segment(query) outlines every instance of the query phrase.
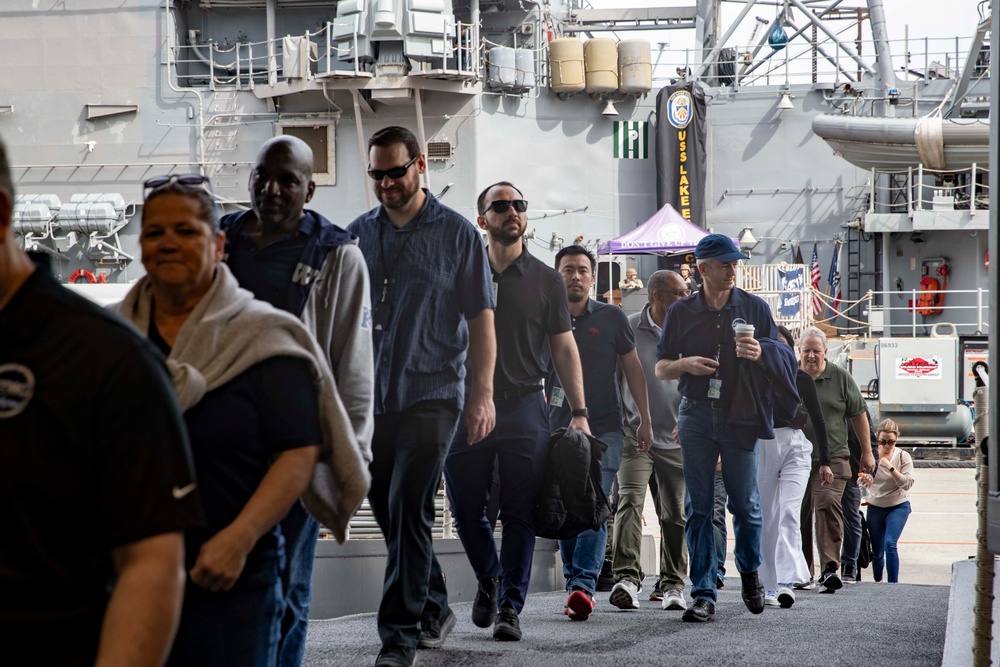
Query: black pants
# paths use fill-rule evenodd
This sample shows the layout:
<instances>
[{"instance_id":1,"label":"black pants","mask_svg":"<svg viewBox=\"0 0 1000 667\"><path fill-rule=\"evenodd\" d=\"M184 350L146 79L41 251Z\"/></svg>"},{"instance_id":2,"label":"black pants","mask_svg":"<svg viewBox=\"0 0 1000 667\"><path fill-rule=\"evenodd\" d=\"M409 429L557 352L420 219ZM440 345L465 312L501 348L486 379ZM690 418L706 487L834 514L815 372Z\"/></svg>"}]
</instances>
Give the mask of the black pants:
<instances>
[{"instance_id":1,"label":"black pants","mask_svg":"<svg viewBox=\"0 0 1000 667\"><path fill-rule=\"evenodd\" d=\"M434 554L431 531L435 516L434 500L441 481L443 464L459 414L457 401L453 399L421 402L400 413L376 415L373 442L373 460L370 466L372 478L369 500L372 510L386 541L388 553L382 599L378 614L378 630L383 646L417 647L421 618L440 618L448 611L447 594L443 573Z\"/></svg>"}]
</instances>

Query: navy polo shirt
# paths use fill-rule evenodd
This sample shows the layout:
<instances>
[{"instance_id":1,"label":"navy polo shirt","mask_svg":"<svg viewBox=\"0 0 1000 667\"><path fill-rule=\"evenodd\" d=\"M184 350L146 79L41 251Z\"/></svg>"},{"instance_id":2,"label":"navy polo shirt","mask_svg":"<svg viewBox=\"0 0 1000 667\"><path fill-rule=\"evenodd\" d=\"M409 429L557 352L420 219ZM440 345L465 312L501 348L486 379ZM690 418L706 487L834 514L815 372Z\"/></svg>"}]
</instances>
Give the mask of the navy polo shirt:
<instances>
[{"instance_id":1,"label":"navy polo shirt","mask_svg":"<svg viewBox=\"0 0 1000 667\"><path fill-rule=\"evenodd\" d=\"M597 435L621 430L623 421L621 402L621 391L617 372L620 364L620 357L636 348L634 333L626 315L620 307L588 299L586 308L580 315L572 317L572 328L579 352L582 368L586 404L589 412L589 424L592 434ZM550 406L550 426L553 431L568 425L572 416L568 400L564 400L562 406ZM550 387L547 391L551 402L552 390L560 384L554 371L550 377Z\"/></svg>"},{"instance_id":2,"label":"navy polo shirt","mask_svg":"<svg viewBox=\"0 0 1000 667\"><path fill-rule=\"evenodd\" d=\"M565 283L559 273L531 255L525 247L519 257L501 273L492 272L496 293L495 329L497 342L497 358L494 376L494 391L501 392L537 384L548 375L547 337L572 330Z\"/></svg>"},{"instance_id":3,"label":"navy polo shirt","mask_svg":"<svg viewBox=\"0 0 1000 667\"><path fill-rule=\"evenodd\" d=\"M464 402L464 365L469 344L469 333L466 321L495 306L486 251L478 231L467 219L441 203L425 189L426 201L420 212L402 228L396 229L380 206L360 216L348 226L348 231L356 235L370 273L372 309L375 314L384 288L389 311L388 326L373 330L373 348L375 364L374 414L403 412L418 402L430 400L457 399L460 405Z\"/></svg>"},{"instance_id":4,"label":"navy polo shirt","mask_svg":"<svg viewBox=\"0 0 1000 667\"><path fill-rule=\"evenodd\" d=\"M283 236L262 248L258 248L254 240L242 232L242 218L237 229L227 229L227 255L225 261L241 286L254 294L256 298L267 302L276 308L300 315L304 299L298 305L297 312L289 308L289 294L295 270L302 258L303 253L317 224L314 216L306 214L303 218L297 231Z\"/></svg>"},{"instance_id":5,"label":"navy polo shirt","mask_svg":"<svg viewBox=\"0 0 1000 667\"><path fill-rule=\"evenodd\" d=\"M755 330L754 337L758 339L769 338L778 340L777 331L769 306L761 298L734 287L727 303L719 310L709 307L701 291L673 303L667 311L657 351L657 360L666 359L674 360L684 357L699 356L719 359L718 378L722 381L720 401L730 401L735 388L736 355L734 326L741 323L754 324ZM698 376L685 373L679 377L679 389L682 396L696 400L708 400L709 381L714 375Z\"/></svg>"}]
</instances>

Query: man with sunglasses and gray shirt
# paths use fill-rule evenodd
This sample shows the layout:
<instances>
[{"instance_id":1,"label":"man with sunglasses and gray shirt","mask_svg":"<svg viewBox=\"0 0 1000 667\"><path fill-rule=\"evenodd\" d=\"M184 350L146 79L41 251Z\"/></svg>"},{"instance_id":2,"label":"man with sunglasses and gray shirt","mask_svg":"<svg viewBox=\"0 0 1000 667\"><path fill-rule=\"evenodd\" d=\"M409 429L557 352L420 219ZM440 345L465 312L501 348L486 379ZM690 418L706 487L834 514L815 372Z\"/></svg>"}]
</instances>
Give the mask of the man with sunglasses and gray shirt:
<instances>
[{"instance_id":1,"label":"man with sunglasses and gray shirt","mask_svg":"<svg viewBox=\"0 0 1000 667\"><path fill-rule=\"evenodd\" d=\"M544 346L548 342L552 360L572 407L585 408L581 364L573 336L565 285L559 274L529 253L522 239L526 228L527 201L514 185L503 180L484 189L477 200L477 225L488 233L488 255L496 304L495 323L497 353L493 379L493 399L496 411L496 425L491 435L471 446L465 429L460 425L454 437L445 464L446 487L459 536L479 583L472 611L473 624L483 628L493 626L493 638L499 641L520 641L519 614L526 600L535 542L534 511L548 460L549 426L542 382L548 372ZM499 476L499 504L503 533L502 547L498 558L491 524L486 515L496 463ZM573 418L569 426L590 433L586 416Z\"/></svg>"}]
</instances>

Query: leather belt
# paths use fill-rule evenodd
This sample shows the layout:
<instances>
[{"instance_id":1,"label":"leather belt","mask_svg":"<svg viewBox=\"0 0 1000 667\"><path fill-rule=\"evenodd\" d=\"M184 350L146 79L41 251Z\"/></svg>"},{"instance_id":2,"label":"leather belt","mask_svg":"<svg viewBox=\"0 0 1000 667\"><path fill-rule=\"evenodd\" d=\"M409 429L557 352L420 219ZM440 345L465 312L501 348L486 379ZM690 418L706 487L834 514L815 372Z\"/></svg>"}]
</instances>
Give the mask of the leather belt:
<instances>
[{"instance_id":1,"label":"leather belt","mask_svg":"<svg viewBox=\"0 0 1000 667\"><path fill-rule=\"evenodd\" d=\"M495 391L493 398L494 402L510 400L529 395L536 392L542 391L544 385L538 384L514 388L502 391Z\"/></svg>"},{"instance_id":2,"label":"leather belt","mask_svg":"<svg viewBox=\"0 0 1000 667\"><path fill-rule=\"evenodd\" d=\"M713 409L720 410L727 410L730 406L730 401L726 400L694 399L687 397L682 397L686 400L692 403Z\"/></svg>"}]
</instances>

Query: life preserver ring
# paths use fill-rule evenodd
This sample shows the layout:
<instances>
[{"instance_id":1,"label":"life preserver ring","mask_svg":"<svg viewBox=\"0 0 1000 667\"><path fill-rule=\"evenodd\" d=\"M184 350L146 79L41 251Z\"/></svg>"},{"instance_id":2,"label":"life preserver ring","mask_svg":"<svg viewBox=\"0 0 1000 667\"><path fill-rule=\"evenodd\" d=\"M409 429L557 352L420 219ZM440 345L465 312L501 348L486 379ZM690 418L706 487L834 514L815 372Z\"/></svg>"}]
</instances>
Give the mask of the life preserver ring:
<instances>
[{"instance_id":1,"label":"life preserver ring","mask_svg":"<svg viewBox=\"0 0 1000 667\"><path fill-rule=\"evenodd\" d=\"M80 278L84 278L91 284L95 284L98 282L93 272L85 269L79 269L69 276L68 283L75 284Z\"/></svg>"}]
</instances>

